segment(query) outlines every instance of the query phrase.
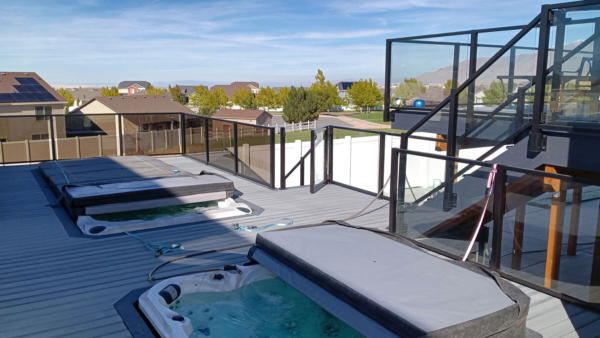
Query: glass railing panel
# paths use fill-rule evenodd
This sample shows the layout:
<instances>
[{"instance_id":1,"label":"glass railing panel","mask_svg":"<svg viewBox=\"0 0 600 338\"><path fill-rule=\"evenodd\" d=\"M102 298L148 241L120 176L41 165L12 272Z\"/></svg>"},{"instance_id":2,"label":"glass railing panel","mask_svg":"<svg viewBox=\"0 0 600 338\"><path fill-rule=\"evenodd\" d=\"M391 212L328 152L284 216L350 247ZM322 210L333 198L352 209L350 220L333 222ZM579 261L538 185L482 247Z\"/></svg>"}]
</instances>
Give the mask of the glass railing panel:
<instances>
[{"instance_id":1,"label":"glass railing panel","mask_svg":"<svg viewBox=\"0 0 600 338\"><path fill-rule=\"evenodd\" d=\"M208 123L209 145L209 163L229 171L234 172L235 170L235 154L234 131L234 122L229 122L209 119Z\"/></svg>"},{"instance_id":2,"label":"glass railing panel","mask_svg":"<svg viewBox=\"0 0 600 338\"><path fill-rule=\"evenodd\" d=\"M507 171L508 182L506 186L506 212L503 219L502 234L501 271L516 277L583 301L596 304L600 303L600 236L598 225L600 182L596 184L563 181L544 176L543 172L536 175Z\"/></svg>"},{"instance_id":3,"label":"glass railing panel","mask_svg":"<svg viewBox=\"0 0 600 338\"><path fill-rule=\"evenodd\" d=\"M270 134L271 130L268 128L237 124L238 148L238 172L240 175L265 184L270 184L271 164L271 155Z\"/></svg>"},{"instance_id":4,"label":"glass railing panel","mask_svg":"<svg viewBox=\"0 0 600 338\"><path fill-rule=\"evenodd\" d=\"M79 113L53 117L55 128L55 139L56 155L57 159L69 159L95 157L110 156L117 156L119 144L118 127L119 121L117 115L87 115Z\"/></svg>"},{"instance_id":5,"label":"glass railing panel","mask_svg":"<svg viewBox=\"0 0 600 338\"><path fill-rule=\"evenodd\" d=\"M554 17L550 33L548 60L548 67L552 69L546 80L545 93L545 114L540 122L550 125L572 125L598 128L600 124L600 72L597 64L600 63L600 54L598 50L600 43L600 32L599 27L596 23L600 18L600 7L596 5L562 9L553 11Z\"/></svg>"},{"instance_id":6,"label":"glass railing panel","mask_svg":"<svg viewBox=\"0 0 600 338\"><path fill-rule=\"evenodd\" d=\"M492 230L492 214L493 198L490 198L488 209L484 208L487 201L487 180L490 169L478 166L470 167L463 175L456 175L468 165L457 161L447 161L419 155L406 155L406 175L403 190L398 191L398 202L396 220L396 232L426 245L456 256L463 256L468 248L482 213L486 210L484 222L470 254L471 260L484 264L489 264ZM448 171L450 175L450 182L446 185Z\"/></svg>"},{"instance_id":7,"label":"glass railing panel","mask_svg":"<svg viewBox=\"0 0 600 338\"><path fill-rule=\"evenodd\" d=\"M285 147L285 163L286 173L283 175L291 174L286 180L286 187L293 187L300 186L302 182L303 184L308 185L310 181L310 166L311 156L306 154L309 153L311 145L310 138L311 130L297 132L299 131L290 131L286 132L285 145L280 145L280 134L276 135L276 160L279 162L280 156L280 148L281 146ZM304 165L300 164L302 157L306 155L304 162ZM276 182L279 182L279 170L277 170L277 174ZM275 168L279 168L280 163L277 163Z\"/></svg>"},{"instance_id":8,"label":"glass railing panel","mask_svg":"<svg viewBox=\"0 0 600 338\"><path fill-rule=\"evenodd\" d=\"M25 117L0 117L0 163L12 163L51 160L51 148L50 137L51 133L50 126L50 120L47 118Z\"/></svg>"},{"instance_id":9,"label":"glass railing panel","mask_svg":"<svg viewBox=\"0 0 600 338\"><path fill-rule=\"evenodd\" d=\"M158 155L181 154L180 114L122 114L123 141L123 147L125 155Z\"/></svg>"},{"instance_id":10,"label":"glass railing panel","mask_svg":"<svg viewBox=\"0 0 600 338\"><path fill-rule=\"evenodd\" d=\"M204 162L206 162L206 141L205 118L199 116L185 115L185 130L186 150L186 154L189 156Z\"/></svg>"},{"instance_id":11,"label":"glass railing panel","mask_svg":"<svg viewBox=\"0 0 600 338\"><path fill-rule=\"evenodd\" d=\"M486 32L478 33L477 45L477 59L476 68L477 70L499 51L515 36L521 31L519 30L503 30L501 31ZM530 49L531 45L516 43L516 49Z\"/></svg>"},{"instance_id":12,"label":"glass railing panel","mask_svg":"<svg viewBox=\"0 0 600 338\"><path fill-rule=\"evenodd\" d=\"M531 86L534 79L537 54L536 52L539 29L534 27L518 41L515 46L508 50L495 62L475 79L473 84L463 89L458 95L458 108L456 142L459 157L461 149L484 148L488 150L507 139L530 121L532 117L533 93Z\"/></svg>"},{"instance_id":13,"label":"glass railing panel","mask_svg":"<svg viewBox=\"0 0 600 338\"><path fill-rule=\"evenodd\" d=\"M397 107L395 98L402 98L407 107L413 107L414 102L419 99L423 100L427 108L434 108L447 97L451 88L455 88L468 77L470 35L457 35L432 39L411 40L403 42L393 42L391 51L390 94L390 106Z\"/></svg>"},{"instance_id":14,"label":"glass railing panel","mask_svg":"<svg viewBox=\"0 0 600 338\"><path fill-rule=\"evenodd\" d=\"M425 133L429 136L436 138L441 138L446 139L448 133L449 111L450 105L449 103L444 106L430 118L424 122L421 126L417 128L415 132L420 133Z\"/></svg>"},{"instance_id":15,"label":"glass railing panel","mask_svg":"<svg viewBox=\"0 0 600 338\"><path fill-rule=\"evenodd\" d=\"M341 129L334 128L333 135L333 180L344 184L375 193L378 193L379 162L380 152L379 146L380 138L379 133Z\"/></svg>"}]
</instances>

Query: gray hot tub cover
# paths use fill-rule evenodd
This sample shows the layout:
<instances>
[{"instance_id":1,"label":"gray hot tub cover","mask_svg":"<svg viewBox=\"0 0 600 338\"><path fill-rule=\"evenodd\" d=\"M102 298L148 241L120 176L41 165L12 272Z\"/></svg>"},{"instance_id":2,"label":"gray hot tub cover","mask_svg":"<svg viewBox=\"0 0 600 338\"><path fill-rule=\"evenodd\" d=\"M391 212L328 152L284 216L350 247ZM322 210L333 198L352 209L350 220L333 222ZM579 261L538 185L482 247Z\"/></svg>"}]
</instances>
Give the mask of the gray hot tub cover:
<instances>
[{"instance_id":1,"label":"gray hot tub cover","mask_svg":"<svg viewBox=\"0 0 600 338\"><path fill-rule=\"evenodd\" d=\"M85 208L100 205L170 198L210 193L223 192L223 198L232 197L235 189L233 182L219 175L203 172L197 175L181 170L157 159L147 156L128 156L126 157L105 157L43 162L39 164L39 171L48 182L55 195L64 197L63 203L67 208L72 217L85 214Z\"/></svg>"},{"instance_id":2,"label":"gray hot tub cover","mask_svg":"<svg viewBox=\"0 0 600 338\"><path fill-rule=\"evenodd\" d=\"M333 223L321 224L260 233L256 240L256 247L293 269L311 281L401 337L525 337L525 325L530 299L515 286L473 264L442 259L426 253L407 240L394 236L381 234L351 226L344 226ZM255 249L248 252L251 260Z\"/></svg>"}]
</instances>

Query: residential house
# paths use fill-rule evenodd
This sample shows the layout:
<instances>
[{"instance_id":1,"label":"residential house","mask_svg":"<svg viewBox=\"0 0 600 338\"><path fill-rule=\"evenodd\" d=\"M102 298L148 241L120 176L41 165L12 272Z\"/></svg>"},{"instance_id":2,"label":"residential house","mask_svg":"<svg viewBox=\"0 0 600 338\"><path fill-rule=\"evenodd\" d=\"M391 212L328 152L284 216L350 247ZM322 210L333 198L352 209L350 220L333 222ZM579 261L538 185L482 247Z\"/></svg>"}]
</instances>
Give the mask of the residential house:
<instances>
[{"instance_id":1,"label":"residential house","mask_svg":"<svg viewBox=\"0 0 600 338\"><path fill-rule=\"evenodd\" d=\"M348 89L351 88L354 83L358 81L350 81L348 82L340 82L336 83L337 91L338 89L338 95L341 99L345 99L346 95Z\"/></svg>"},{"instance_id":2,"label":"residential house","mask_svg":"<svg viewBox=\"0 0 600 338\"><path fill-rule=\"evenodd\" d=\"M150 85L150 83L146 81L123 81L118 84L118 90L119 94L124 95L134 95L141 91L145 91Z\"/></svg>"},{"instance_id":3,"label":"residential house","mask_svg":"<svg viewBox=\"0 0 600 338\"><path fill-rule=\"evenodd\" d=\"M190 85L177 85L181 90L184 96L184 104L186 104L186 106L189 102L189 96L195 93L195 91L194 86ZM206 86L202 86L205 88L208 90L208 87Z\"/></svg>"},{"instance_id":4,"label":"residential house","mask_svg":"<svg viewBox=\"0 0 600 338\"><path fill-rule=\"evenodd\" d=\"M273 116L264 110L257 110L235 109L221 109L212 116L216 118L225 119L233 121L259 125L263 126L267 126L271 124Z\"/></svg>"},{"instance_id":5,"label":"residential house","mask_svg":"<svg viewBox=\"0 0 600 338\"><path fill-rule=\"evenodd\" d=\"M23 117L5 118L0 121L0 143L9 142L3 145L5 159L10 157L11 147L21 148L26 146L22 141L33 140L26 142L31 154L37 152L39 146L41 152L45 146L47 153L48 142L34 142L40 140L47 140L51 134L51 128L50 119L47 115L64 113L64 105L68 102L35 72L0 72L0 115L37 115L33 117Z\"/></svg>"},{"instance_id":6,"label":"residential house","mask_svg":"<svg viewBox=\"0 0 600 338\"><path fill-rule=\"evenodd\" d=\"M229 85L215 85L210 88L210 92L213 93L215 89L220 88L224 90L226 95L231 99L233 98L233 94L240 88L244 88L246 91L250 91L256 95L259 93L260 87L257 82L233 82Z\"/></svg>"},{"instance_id":7,"label":"residential house","mask_svg":"<svg viewBox=\"0 0 600 338\"><path fill-rule=\"evenodd\" d=\"M101 88L79 88L69 88L66 90L70 91L73 96L74 100L74 104L72 109L73 109L84 104L93 98L101 95Z\"/></svg>"}]
</instances>

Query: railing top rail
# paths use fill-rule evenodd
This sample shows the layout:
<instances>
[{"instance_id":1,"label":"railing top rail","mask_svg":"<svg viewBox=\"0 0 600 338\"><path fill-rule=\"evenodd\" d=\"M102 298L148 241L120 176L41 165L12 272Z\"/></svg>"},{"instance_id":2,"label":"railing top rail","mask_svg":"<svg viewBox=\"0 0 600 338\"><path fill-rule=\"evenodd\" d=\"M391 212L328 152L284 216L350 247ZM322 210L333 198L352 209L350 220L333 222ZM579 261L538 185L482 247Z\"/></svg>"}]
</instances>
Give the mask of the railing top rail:
<instances>
[{"instance_id":1,"label":"railing top rail","mask_svg":"<svg viewBox=\"0 0 600 338\"><path fill-rule=\"evenodd\" d=\"M408 40L424 39L433 38L452 36L459 35L466 35L476 33L485 33L502 31L513 30L517 30L522 29L527 27L527 25L516 25L516 26L494 27L496 28L478 29L452 32L432 34L426 35L387 39L388 42L402 42Z\"/></svg>"},{"instance_id":2,"label":"railing top rail","mask_svg":"<svg viewBox=\"0 0 600 338\"><path fill-rule=\"evenodd\" d=\"M378 130L364 129L348 127L338 126L334 125L330 125L332 128L337 129L341 129L353 131L370 133L377 134L382 134L392 136L398 136L398 137L402 136L402 133L397 133L382 131Z\"/></svg>"},{"instance_id":3,"label":"railing top rail","mask_svg":"<svg viewBox=\"0 0 600 338\"><path fill-rule=\"evenodd\" d=\"M600 186L600 180L596 180L562 174L553 173L539 170L517 167L501 164L497 165L503 170L525 174L540 176L557 179L568 182L577 182ZM398 148L392 148L392 153L395 154L399 153L436 159L461 163L469 164L482 167L493 168L494 164L492 163L447 156L402 149Z\"/></svg>"},{"instance_id":4,"label":"railing top rail","mask_svg":"<svg viewBox=\"0 0 600 338\"><path fill-rule=\"evenodd\" d=\"M34 114L18 115L0 115L0 119L5 118L27 118L54 117L71 117L94 116L133 116L156 115L171 115L175 114L179 115L182 114L188 116L213 120L250 126L258 128L269 129L277 129L273 126L264 126L252 124L250 123L240 122L224 119L195 114L182 112L157 112L155 113L110 113L88 114L82 114L84 113L76 114L42 114L38 115Z\"/></svg>"}]
</instances>

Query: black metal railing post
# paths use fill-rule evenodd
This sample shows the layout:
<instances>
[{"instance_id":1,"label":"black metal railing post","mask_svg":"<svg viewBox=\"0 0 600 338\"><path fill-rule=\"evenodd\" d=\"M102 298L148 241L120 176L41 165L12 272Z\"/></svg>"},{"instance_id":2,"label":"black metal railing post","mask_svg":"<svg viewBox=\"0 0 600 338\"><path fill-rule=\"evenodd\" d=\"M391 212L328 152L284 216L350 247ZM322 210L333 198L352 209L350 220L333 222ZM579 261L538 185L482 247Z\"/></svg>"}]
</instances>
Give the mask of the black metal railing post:
<instances>
[{"instance_id":1,"label":"black metal railing post","mask_svg":"<svg viewBox=\"0 0 600 338\"><path fill-rule=\"evenodd\" d=\"M314 188L316 182L315 181L315 166L316 152L315 148L316 142L316 133L314 128L312 131L311 129L311 136L310 145L311 153L310 158L311 156L310 171L310 187L311 193L315 193Z\"/></svg>"},{"instance_id":2,"label":"black metal railing post","mask_svg":"<svg viewBox=\"0 0 600 338\"><path fill-rule=\"evenodd\" d=\"M378 185L377 192L379 192L383 189L385 182L384 183L385 177L384 178L385 154L385 137L386 135L382 133L383 134L379 134L379 156L378 179ZM383 198L383 194L381 194L379 198Z\"/></svg>"},{"instance_id":3,"label":"black metal railing post","mask_svg":"<svg viewBox=\"0 0 600 338\"><path fill-rule=\"evenodd\" d=\"M390 172L391 178L389 210L389 229L388 227L390 233L396 233L397 229L397 216L398 194L398 184L399 168L398 164L399 160L399 150L393 147L391 155L391 170Z\"/></svg>"},{"instance_id":4,"label":"black metal railing post","mask_svg":"<svg viewBox=\"0 0 600 338\"><path fill-rule=\"evenodd\" d=\"M56 160L56 150L54 126L54 116L50 116L50 120L49 118L50 124L50 131L51 151L51 158L52 160Z\"/></svg>"},{"instance_id":5,"label":"black metal railing post","mask_svg":"<svg viewBox=\"0 0 600 338\"><path fill-rule=\"evenodd\" d=\"M551 9L545 4L540 15L540 29L538 44L538 51L535 78L536 83L535 88L533 108L533 121L530 139L529 140L529 150L533 152L538 152L542 151L542 137L539 126L541 122L542 113L544 108L544 104L546 77L548 54L548 46L550 34L550 29L551 25L550 20L550 15Z\"/></svg>"},{"instance_id":6,"label":"black metal railing post","mask_svg":"<svg viewBox=\"0 0 600 338\"><path fill-rule=\"evenodd\" d=\"M456 157L457 153L456 135L458 115L458 89L452 89L450 96L450 107L448 115L448 123L447 148L447 157ZM445 180L446 186L444 190L444 194L443 209L445 212L450 210L455 207L456 198L453 192L453 177L455 172L456 164L454 161L446 161L445 176Z\"/></svg>"},{"instance_id":7,"label":"black metal railing post","mask_svg":"<svg viewBox=\"0 0 600 338\"><path fill-rule=\"evenodd\" d=\"M326 131L327 132L326 147L326 152L325 171L325 178L327 183L333 182L333 152L334 130L332 125L329 125Z\"/></svg>"},{"instance_id":8,"label":"black metal railing post","mask_svg":"<svg viewBox=\"0 0 600 338\"><path fill-rule=\"evenodd\" d=\"M271 189L275 189L276 172L275 157L276 152L275 147L275 140L276 128L272 127L269 129L270 135L270 185Z\"/></svg>"},{"instance_id":9,"label":"black metal railing post","mask_svg":"<svg viewBox=\"0 0 600 338\"><path fill-rule=\"evenodd\" d=\"M185 114L181 112L180 117L180 135L181 149L181 153L184 157L187 151L186 146L186 137L185 118Z\"/></svg>"},{"instance_id":10,"label":"black metal railing post","mask_svg":"<svg viewBox=\"0 0 600 338\"><path fill-rule=\"evenodd\" d=\"M280 127L280 189L282 190L286 189L286 142L286 132L284 127Z\"/></svg>"},{"instance_id":11,"label":"black metal railing post","mask_svg":"<svg viewBox=\"0 0 600 338\"><path fill-rule=\"evenodd\" d=\"M238 138L238 134L237 123L234 122L233 124L234 152L234 172L237 176L239 173L239 159ZM229 131L230 135L231 131Z\"/></svg>"},{"instance_id":12,"label":"black metal railing post","mask_svg":"<svg viewBox=\"0 0 600 338\"><path fill-rule=\"evenodd\" d=\"M300 186L304 186L305 184L305 159L306 158L302 157L300 163Z\"/></svg>"},{"instance_id":13,"label":"black metal railing post","mask_svg":"<svg viewBox=\"0 0 600 338\"><path fill-rule=\"evenodd\" d=\"M490 268L494 271L500 270L501 265L502 243L503 219L506 206L506 186L507 178L505 166L499 165L497 167L496 179L495 177L493 196L494 197L493 206L493 228L492 247L490 263Z\"/></svg>"},{"instance_id":14,"label":"black metal railing post","mask_svg":"<svg viewBox=\"0 0 600 338\"><path fill-rule=\"evenodd\" d=\"M206 162L208 165L209 161L209 143L210 139L209 130L209 119L205 117L204 116L205 142Z\"/></svg>"}]
</instances>

